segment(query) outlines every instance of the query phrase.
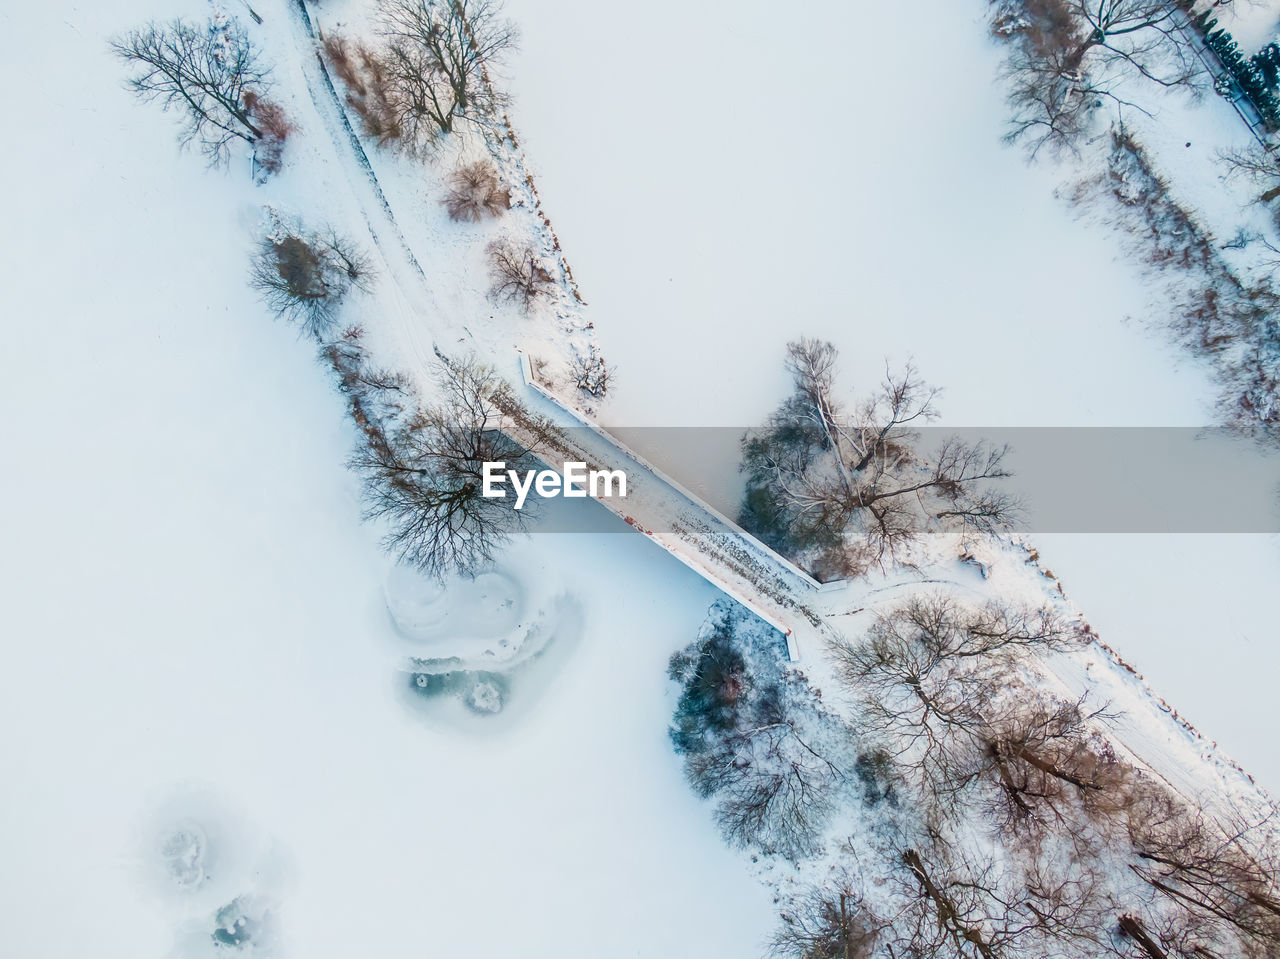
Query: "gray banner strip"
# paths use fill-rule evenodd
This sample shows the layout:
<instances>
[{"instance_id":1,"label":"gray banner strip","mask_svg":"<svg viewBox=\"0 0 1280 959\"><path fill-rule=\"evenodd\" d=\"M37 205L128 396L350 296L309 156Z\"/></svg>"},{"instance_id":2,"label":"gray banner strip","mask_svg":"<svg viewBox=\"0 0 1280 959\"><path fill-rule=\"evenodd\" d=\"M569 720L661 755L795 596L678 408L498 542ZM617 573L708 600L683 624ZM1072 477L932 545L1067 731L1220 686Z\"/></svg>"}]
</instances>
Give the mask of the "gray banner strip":
<instances>
[{"instance_id":1,"label":"gray banner strip","mask_svg":"<svg viewBox=\"0 0 1280 959\"><path fill-rule=\"evenodd\" d=\"M1006 463L1015 476L992 485L1019 497L1023 505L1018 529L1034 533L1280 533L1280 447L1222 428L1087 427L941 428L919 429L917 447L924 455L950 437L1010 447ZM740 440L746 430L738 427L633 427L607 429L664 473L733 520L739 515L745 478L738 468ZM530 503L540 515L535 532L587 532L626 531L626 527L593 503L571 500L551 510L548 503Z\"/></svg>"}]
</instances>

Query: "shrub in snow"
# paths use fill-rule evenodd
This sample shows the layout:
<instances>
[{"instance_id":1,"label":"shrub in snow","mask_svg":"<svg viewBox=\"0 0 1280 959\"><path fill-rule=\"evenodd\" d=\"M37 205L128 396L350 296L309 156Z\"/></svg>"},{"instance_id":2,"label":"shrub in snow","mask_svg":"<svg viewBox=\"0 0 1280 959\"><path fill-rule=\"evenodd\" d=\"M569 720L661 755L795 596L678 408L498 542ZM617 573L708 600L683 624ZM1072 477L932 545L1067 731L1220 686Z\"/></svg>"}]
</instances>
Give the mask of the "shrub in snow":
<instances>
[{"instance_id":1,"label":"shrub in snow","mask_svg":"<svg viewBox=\"0 0 1280 959\"><path fill-rule=\"evenodd\" d=\"M546 269L542 258L530 244L518 245L504 239L492 242L488 248L491 278L490 295L497 299L518 303L527 312L536 300L550 295L554 287L553 275Z\"/></svg>"},{"instance_id":2,"label":"shrub in snow","mask_svg":"<svg viewBox=\"0 0 1280 959\"><path fill-rule=\"evenodd\" d=\"M404 134L388 96L388 86L384 62L377 53L362 43L349 41L337 33L325 36L323 47L332 68L347 89L346 102L359 116L364 134L375 138L383 145L400 141Z\"/></svg>"},{"instance_id":3,"label":"shrub in snow","mask_svg":"<svg viewBox=\"0 0 1280 959\"><path fill-rule=\"evenodd\" d=\"M282 107L252 90L245 93L244 100L250 115L261 132L261 136L255 141L254 157L263 176L278 172L282 165L286 141L294 129Z\"/></svg>"},{"instance_id":4,"label":"shrub in snow","mask_svg":"<svg viewBox=\"0 0 1280 959\"><path fill-rule=\"evenodd\" d=\"M882 801L886 802L892 807L896 807L898 800L894 785L895 774L892 757L883 749L873 749L859 754L854 764L854 772L862 787L864 802L871 807Z\"/></svg>"},{"instance_id":5,"label":"shrub in snow","mask_svg":"<svg viewBox=\"0 0 1280 959\"><path fill-rule=\"evenodd\" d=\"M359 327L350 327L321 348L321 355L335 373L339 389L346 397L352 418L370 442L382 442L395 424L400 423L416 409L417 399L412 386L402 374L372 366L363 344L363 330Z\"/></svg>"},{"instance_id":6,"label":"shrub in snow","mask_svg":"<svg viewBox=\"0 0 1280 959\"><path fill-rule=\"evenodd\" d=\"M495 166L489 161L481 160L458 166L448 178L449 191L443 201L451 218L458 221L477 222L486 217L497 218L509 209L511 197L510 190L502 184Z\"/></svg>"},{"instance_id":7,"label":"shrub in snow","mask_svg":"<svg viewBox=\"0 0 1280 959\"><path fill-rule=\"evenodd\" d=\"M332 230L313 233L287 226L275 219L273 226L261 242L252 264L250 282L276 314L295 322L308 334L321 342L332 327L340 304L352 288L367 289L371 278L371 266L364 254L348 240Z\"/></svg>"},{"instance_id":8,"label":"shrub in snow","mask_svg":"<svg viewBox=\"0 0 1280 959\"><path fill-rule=\"evenodd\" d=\"M614 371L606 362L603 356L593 342L587 354L576 354L573 363L573 375L577 388L599 399L607 394Z\"/></svg>"},{"instance_id":9,"label":"shrub in snow","mask_svg":"<svg viewBox=\"0 0 1280 959\"><path fill-rule=\"evenodd\" d=\"M1096 197L1115 201L1137 249L1151 264L1153 277L1165 283L1173 305L1171 327L1188 348L1213 362L1222 385L1220 406L1229 424L1272 438L1280 431L1280 343L1274 316L1280 304L1280 290L1267 275L1251 281L1232 268L1207 230L1171 195L1167 182L1156 171L1142 145L1123 128L1113 132L1111 153L1105 174L1080 185L1076 199ZM1237 151L1223 156L1235 175L1255 176L1272 187L1265 196L1280 196L1280 180L1274 158L1261 151Z\"/></svg>"}]
</instances>

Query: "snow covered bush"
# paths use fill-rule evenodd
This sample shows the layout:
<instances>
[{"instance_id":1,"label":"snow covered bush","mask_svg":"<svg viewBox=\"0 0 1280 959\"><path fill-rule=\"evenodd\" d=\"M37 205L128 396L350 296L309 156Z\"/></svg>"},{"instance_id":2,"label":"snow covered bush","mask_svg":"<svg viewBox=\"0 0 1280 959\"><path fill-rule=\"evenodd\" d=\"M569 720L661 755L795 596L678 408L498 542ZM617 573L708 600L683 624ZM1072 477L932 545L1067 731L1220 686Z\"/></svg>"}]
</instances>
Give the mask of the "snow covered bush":
<instances>
[{"instance_id":1,"label":"snow covered bush","mask_svg":"<svg viewBox=\"0 0 1280 959\"><path fill-rule=\"evenodd\" d=\"M572 370L575 384L578 389L596 398L602 398L607 394L614 371L596 346L593 342L586 354L580 353L576 354L573 363Z\"/></svg>"},{"instance_id":2,"label":"snow covered bush","mask_svg":"<svg viewBox=\"0 0 1280 959\"><path fill-rule=\"evenodd\" d=\"M141 99L160 102L164 109L176 108L183 116L181 143L196 145L212 165L226 160L236 139L263 152L260 161L269 170L278 168L283 144L290 128L281 108L264 99L270 72L238 22L221 14L204 27L177 18L164 25L154 22L111 40L111 50L131 68L128 85Z\"/></svg>"},{"instance_id":3,"label":"snow covered bush","mask_svg":"<svg viewBox=\"0 0 1280 959\"><path fill-rule=\"evenodd\" d=\"M179 888L189 891L199 888L206 880L206 853L208 841L203 829L195 823L187 823L176 829L162 841L160 853L168 875Z\"/></svg>"},{"instance_id":4,"label":"snow covered bush","mask_svg":"<svg viewBox=\"0 0 1280 959\"><path fill-rule=\"evenodd\" d=\"M712 607L697 640L671 658L669 675L682 686L670 734L692 786L699 795L716 799L716 819L729 843L794 859L815 853L845 776L847 738L805 681L785 668L785 642L778 632L735 603L722 599Z\"/></svg>"},{"instance_id":5,"label":"snow covered bush","mask_svg":"<svg viewBox=\"0 0 1280 959\"><path fill-rule=\"evenodd\" d=\"M384 442L386 435L416 410L417 396L407 378L397 372L372 366L363 342L363 330L359 327L350 327L321 348L321 357L335 373L339 389L347 399L352 418L370 443Z\"/></svg>"},{"instance_id":6,"label":"snow covered bush","mask_svg":"<svg viewBox=\"0 0 1280 959\"><path fill-rule=\"evenodd\" d=\"M487 248L490 264L491 281L490 294L496 299L517 303L527 312L538 299L549 296L554 287L554 278L544 265L542 258L530 244L520 245L505 239L493 241Z\"/></svg>"},{"instance_id":7,"label":"snow covered bush","mask_svg":"<svg viewBox=\"0 0 1280 959\"><path fill-rule=\"evenodd\" d=\"M254 157L263 177L277 172L282 168L285 144L294 129L282 107L253 90L245 92L244 100L250 116L262 133L255 143Z\"/></svg>"},{"instance_id":8,"label":"snow covered bush","mask_svg":"<svg viewBox=\"0 0 1280 959\"><path fill-rule=\"evenodd\" d=\"M1207 8L1192 20L1227 73L1215 82L1215 91L1231 100L1242 94L1253 105L1268 131L1275 131L1280 124L1280 103L1277 99L1277 85L1280 80L1280 46L1275 43L1269 44L1252 57L1244 57L1237 42L1229 32L1217 26L1218 21Z\"/></svg>"},{"instance_id":9,"label":"snow covered bush","mask_svg":"<svg viewBox=\"0 0 1280 959\"><path fill-rule=\"evenodd\" d=\"M371 279L371 264L365 255L350 241L331 229L313 232L289 226L273 216L271 228L261 242L252 262L250 284L277 315L297 323L304 332L321 342L333 326L339 306L352 288L367 290Z\"/></svg>"},{"instance_id":10,"label":"snow covered bush","mask_svg":"<svg viewBox=\"0 0 1280 959\"><path fill-rule=\"evenodd\" d=\"M491 161L479 160L457 166L448 179L448 192L443 201L451 219L457 221L478 222L485 218L497 218L509 210L511 199L510 189L503 185L496 168Z\"/></svg>"}]
</instances>

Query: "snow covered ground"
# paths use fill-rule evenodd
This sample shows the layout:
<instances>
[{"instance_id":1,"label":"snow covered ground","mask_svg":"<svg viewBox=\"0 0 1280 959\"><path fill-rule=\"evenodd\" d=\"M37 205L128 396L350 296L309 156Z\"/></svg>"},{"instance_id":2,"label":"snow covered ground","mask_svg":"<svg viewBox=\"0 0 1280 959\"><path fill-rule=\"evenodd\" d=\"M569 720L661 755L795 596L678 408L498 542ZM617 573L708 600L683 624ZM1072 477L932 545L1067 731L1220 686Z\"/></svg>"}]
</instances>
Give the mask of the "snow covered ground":
<instances>
[{"instance_id":1,"label":"snow covered ground","mask_svg":"<svg viewBox=\"0 0 1280 959\"><path fill-rule=\"evenodd\" d=\"M6 276L2 313L10 366L3 380L5 475L0 481L5 667L0 682L4 786L0 791L0 918L7 953L31 957L172 955L184 959L209 951L216 909L245 894L278 912L282 951L299 957L461 955L481 949L553 956L755 953L772 920L766 894L708 825L705 809L689 794L664 732L673 702L664 671L668 653L696 632L715 591L638 536L544 537L511 557L531 578L561 581L580 609L581 631L518 725L485 737L431 720L405 704L404 645L393 630L382 595L388 567L373 530L359 526L356 487L343 465L352 440L340 402L304 343L268 317L242 280L263 201L315 193L341 223L351 202L327 157L323 129L285 77L285 91L305 126L295 171L267 190L251 187L242 168L208 174L197 157L175 152L170 119L132 101L104 47L107 35L174 8L127 0L101 4L29 5L0 12L14 48L1 67L10 121L29 134L0 160ZM204 831L212 880L190 897L174 889L160 846L179 826ZM287 5L259 3L269 25L284 20Z\"/></svg>"},{"instance_id":2,"label":"snow covered ground","mask_svg":"<svg viewBox=\"0 0 1280 959\"><path fill-rule=\"evenodd\" d=\"M809 5L801 29L780 29L778 6L752 0L728 14L717 5L659 2L641 16L582 0L511 0L524 31L523 52L510 71L517 101L513 112L606 352L619 367L616 390L600 414L607 425L750 425L766 415L785 392L782 345L800 333L834 340L851 387L879 378L884 360L914 358L925 378L944 387L943 424L956 426L1195 425L1210 423L1216 389L1205 366L1181 353L1159 332L1160 306L1105 224L1090 222L1053 195L1071 171L1044 164L1028 166L1021 152L1000 143L1006 113L996 75L999 53L985 36L985 3L926 0L912 6L910 42L870 26L864 11L844 3ZM1280 540L1273 536L1069 535L1036 536L1043 557L1100 633L1190 720L1274 792L1280 792L1280 758L1270 740L1272 685L1280 664L1271 599L1280 569ZM1199 170L1198 197L1219 188L1207 164L1215 149L1249 135L1224 103L1211 96L1197 107L1171 103L1163 120L1180 153L1159 155L1175 174ZM719 448L713 457L693 459L640 450L693 486L723 487L733 451ZM1274 4L1252 10L1250 29L1261 37L1268 11L1280 20ZM1218 217L1235 205L1225 197L1212 206Z\"/></svg>"},{"instance_id":3,"label":"snow covered ground","mask_svg":"<svg viewBox=\"0 0 1280 959\"><path fill-rule=\"evenodd\" d=\"M388 569L342 464L352 440L339 403L306 348L243 288L247 252L268 199L360 230L360 203L290 58L287 2L260 0L285 102L303 127L283 179L262 189L174 152L170 120L129 99L104 38L173 8L119 1L0 11L15 48L2 67L13 126L32 133L0 161L10 283L2 303L11 365L2 387L9 471L0 483L7 666L0 681L3 879L0 924L15 955L201 955L220 909L236 899L277 915L282 951L297 956L409 956L517 949L534 956L754 955L772 922L772 904L687 790L665 734L673 698L663 672L668 653L693 638L716 591L638 536L538 536L505 559L528 578L512 594L544 598L553 582L573 609L553 641L557 668L528 681L518 721L485 731L418 708L403 661L418 648L387 616ZM949 423L1200 423L1212 391L1200 371L1120 317L1141 308L1146 294L1098 227L1078 222L1050 196L1056 178L995 143L1001 112L977 10L926 2L920 34L929 69L906 72L868 39L847 50L865 24L833 3L804 37L784 38L759 4L726 26L710 10L660 5L639 18L565 0L513 0L528 51L515 67L516 116L605 347L623 373L607 422L749 424L782 394L781 344L800 331L836 338L855 378L877 374L882 356L915 353L925 374L949 387ZM1127 542L1110 565L1094 537L1072 571L1066 544L1042 550L1096 626L1181 710L1272 786L1279 778L1249 709L1276 655L1260 616L1273 542L1250 555L1218 555L1220 581L1168 556L1163 538L1144 554ZM459 256L429 266L451 335L492 346L536 335L461 300ZM1215 694L1167 687L1151 661L1172 635L1221 663ZM438 209L403 190L415 250L450 238ZM404 319L425 304L389 283L363 309ZM1262 641L1223 655L1221 632L1195 628L1232 601L1231 629ZM1167 681L1196 684L1210 674L1199 655ZM404 324L402 350L429 352L430 333ZM1208 711L1232 704L1240 721L1236 743ZM201 860L212 877L188 894L174 884ZM758 84L765 53L794 87ZM1016 354L1017 396L1002 389ZM796 57L804 42L820 44L819 58ZM1159 613L1164 632L1135 627Z\"/></svg>"}]
</instances>

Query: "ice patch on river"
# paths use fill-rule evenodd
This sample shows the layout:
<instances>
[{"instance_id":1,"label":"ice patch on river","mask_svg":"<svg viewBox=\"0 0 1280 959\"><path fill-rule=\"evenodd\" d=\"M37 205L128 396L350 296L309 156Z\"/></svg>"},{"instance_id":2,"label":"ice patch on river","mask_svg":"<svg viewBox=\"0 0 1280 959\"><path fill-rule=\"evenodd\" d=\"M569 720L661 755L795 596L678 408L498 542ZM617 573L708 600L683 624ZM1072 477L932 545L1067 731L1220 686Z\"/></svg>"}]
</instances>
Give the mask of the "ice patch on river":
<instances>
[{"instance_id":1,"label":"ice patch on river","mask_svg":"<svg viewBox=\"0 0 1280 959\"><path fill-rule=\"evenodd\" d=\"M440 583L405 565L394 565L388 572L383 589L387 610L402 644L397 689L406 706L424 719L472 728L506 726L535 701L581 636L581 607L554 575L531 577L516 567L497 567L472 577L452 577Z\"/></svg>"},{"instance_id":2,"label":"ice patch on river","mask_svg":"<svg viewBox=\"0 0 1280 959\"><path fill-rule=\"evenodd\" d=\"M144 884L155 894L158 905L174 923L174 943L170 959L205 959L230 953L264 959L277 955L279 940L279 896L289 872L287 855L272 841L219 799L211 787L195 786L178 790L144 815L141 827L139 864Z\"/></svg>"}]
</instances>

